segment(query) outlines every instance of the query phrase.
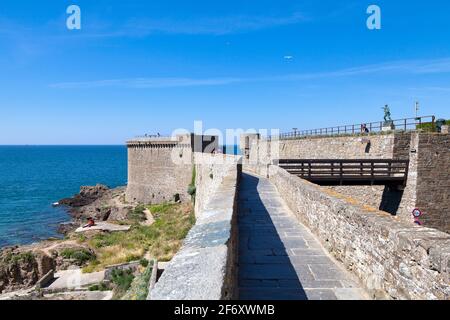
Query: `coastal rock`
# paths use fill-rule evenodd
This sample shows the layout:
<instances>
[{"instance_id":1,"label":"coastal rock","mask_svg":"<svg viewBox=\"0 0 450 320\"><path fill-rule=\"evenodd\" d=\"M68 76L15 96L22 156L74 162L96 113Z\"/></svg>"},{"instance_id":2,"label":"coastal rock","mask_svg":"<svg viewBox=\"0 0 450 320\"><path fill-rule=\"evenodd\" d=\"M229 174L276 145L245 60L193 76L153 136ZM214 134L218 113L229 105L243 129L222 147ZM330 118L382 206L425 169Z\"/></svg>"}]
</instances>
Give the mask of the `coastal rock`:
<instances>
[{"instance_id":1,"label":"coastal rock","mask_svg":"<svg viewBox=\"0 0 450 320\"><path fill-rule=\"evenodd\" d=\"M20 248L14 247L5 249L0 252L0 293L28 288L32 286L43 276L55 268L55 261L53 258L41 251L22 251Z\"/></svg>"},{"instance_id":2,"label":"coastal rock","mask_svg":"<svg viewBox=\"0 0 450 320\"><path fill-rule=\"evenodd\" d=\"M67 240L62 242L49 240L29 245L9 247L0 251L0 294L9 293L13 291L29 289L40 279L51 270L57 271L69 269L74 266L81 267L86 264L91 257L95 257L95 253L89 247L80 245L75 240ZM125 186L112 189L100 184L95 186L85 186L80 188L80 193L71 198L62 199L58 204L66 206L73 219L72 221L61 224L58 230L64 234L69 234L85 222L86 217L93 217L97 222L111 220L126 220L129 212L134 209L134 205L125 202ZM83 235L88 238L101 231L94 231Z\"/></svg>"},{"instance_id":3,"label":"coastal rock","mask_svg":"<svg viewBox=\"0 0 450 320\"><path fill-rule=\"evenodd\" d=\"M95 219L93 220L100 221L107 221L111 213L111 208L108 204L104 203L100 203L98 204L94 203L89 205L76 208L70 211L74 219L78 220L79 222L83 222L85 218L91 217Z\"/></svg>"},{"instance_id":4,"label":"coastal rock","mask_svg":"<svg viewBox=\"0 0 450 320\"><path fill-rule=\"evenodd\" d=\"M93 187L81 187L81 193L71 198L64 199L59 202L66 206L68 211L72 217L72 221L59 224L58 232L66 235L74 231L79 227L85 224L87 218L92 218L96 221L122 221L127 219L128 213L134 209L134 205L128 204L125 200L125 193L126 187L120 187L109 189L106 186L100 185ZM80 205L83 203L88 203L84 205Z\"/></svg>"},{"instance_id":5,"label":"coastal rock","mask_svg":"<svg viewBox=\"0 0 450 320\"><path fill-rule=\"evenodd\" d=\"M129 212L134 209L134 206L125 202L124 200L125 196L125 187L120 187L112 189L105 192L102 197L101 197L90 204L82 207L72 209L72 214L76 217L80 219L89 217L93 217L97 221L102 221L113 220L118 221L126 219Z\"/></svg>"},{"instance_id":6,"label":"coastal rock","mask_svg":"<svg viewBox=\"0 0 450 320\"><path fill-rule=\"evenodd\" d=\"M79 227L79 223L72 221L71 222L61 223L58 228L58 233L66 235L67 234L74 231L75 229Z\"/></svg>"},{"instance_id":7,"label":"coastal rock","mask_svg":"<svg viewBox=\"0 0 450 320\"><path fill-rule=\"evenodd\" d=\"M111 212L109 216L109 220L118 221L126 220L129 214L134 208L134 206L129 206L123 205L125 206L116 206L111 208Z\"/></svg>"},{"instance_id":8,"label":"coastal rock","mask_svg":"<svg viewBox=\"0 0 450 320\"><path fill-rule=\"evenodd\" d=\"M80 193L71 198L66 198L57 202L61 205L64 205L75 208L76 207L80 207L88 205L92 203L96 200L102 197L109 189L106 185L97 184L96 186L82 186L80 189Z\"/></svg>"},{"instance_id":9,"label":"coastal rock","mask_svg":"<svg viewBox=\"0 0 450 320\"><path fill-rule=\"evenodd\" d=\"M80 193L72 198L62 199L59 204L66 205L74 220L72 223L79 227L83 222L84 224L86 218L91 217L97 221L118 220L122 220L126 219L128 212L135 207L132 205L128 204L124 201L125 197L125 187L119 187L112 189L108 189L106 186L98 185L94 187L82 187ZM73 231L73 225L66 223L59 228L65 233L65 231Z\"/></svg>"}]
</instances>

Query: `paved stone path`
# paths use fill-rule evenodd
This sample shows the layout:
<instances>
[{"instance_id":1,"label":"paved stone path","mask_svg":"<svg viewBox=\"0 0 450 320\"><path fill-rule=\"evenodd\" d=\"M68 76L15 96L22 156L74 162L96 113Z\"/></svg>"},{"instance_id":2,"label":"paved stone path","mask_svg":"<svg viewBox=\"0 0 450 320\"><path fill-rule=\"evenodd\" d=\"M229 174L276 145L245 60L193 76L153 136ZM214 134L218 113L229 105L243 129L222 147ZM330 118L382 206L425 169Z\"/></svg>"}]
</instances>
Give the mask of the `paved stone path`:
<instances>
[{"instance_id":1,"label":"paved stone path","mask_svg":"<svg viewBox=\"0 0 450 320\"><path fill-rule=\"evenodd\" d=\"M131 227L130 225L121 225L105 222L96 222L94 226L90 227L80 227L75 230L76 233L80 233L84 232L97 230L113 232L120 231L129 231Z\"/></svg>"},{"instance_id":2,"label":"paved stone path","mask_svg":"<svg viewBox=\"0 0 450 320\"><path fill-rule=\"evenodd\" d=\"M239 195L239 289L240 299L251 300L271 300L275 299L292 300L311 300L364 299L368 298L364 290L360 288L355 278L330 257L320 243L308 229L297 220L281 198L275 186L267 179L243 173Z\"/></svg>"},{"instance_id":3,"label":"paved stone path","mask_svg":"<svg viewBox=\"0 0 450 320\"><path fill-rule=\"evenodd\" d=\"M82 273L82 269L74 269L72 270L66 270L55 273L55 281L53 282L47 287L44 289L49 289L54 291L71 290L78 289L89 286L94 284L98 284L103 281L105 277L105 273L104 271L89 273Z\"/></svg>"},{"instance_id":4,"label":"paved stone path","mask_svg":"<svg viewBox=\"0 0 450 320\"><path fill-rule=\"evenodd\" d=\"M70 291L66 292L63 292L51 294L44 294L44 299L47 300L89 300L93 301L104 300L112 300L113 296L113 291Z\"/></svg>"}]
</instances>

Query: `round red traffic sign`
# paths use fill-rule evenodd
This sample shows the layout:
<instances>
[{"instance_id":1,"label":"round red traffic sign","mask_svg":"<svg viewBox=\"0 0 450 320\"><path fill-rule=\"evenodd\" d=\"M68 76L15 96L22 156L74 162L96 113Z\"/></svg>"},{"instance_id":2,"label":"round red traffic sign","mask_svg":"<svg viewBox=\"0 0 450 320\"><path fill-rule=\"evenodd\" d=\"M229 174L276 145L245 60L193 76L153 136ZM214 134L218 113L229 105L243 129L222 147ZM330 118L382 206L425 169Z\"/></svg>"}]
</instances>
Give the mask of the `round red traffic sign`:
<instances>
[{"instance_id":1,"label":"round red traffic sign","mask_svg":"<svg viewBox=\"0 0 450 320\"><path fill-rule=\"evenodd\" d=\"M417 209L414 209L412 213L415 218L418 218L423 215L422 214L421 210L416 208Z\"/></svg>"}]
</instances>

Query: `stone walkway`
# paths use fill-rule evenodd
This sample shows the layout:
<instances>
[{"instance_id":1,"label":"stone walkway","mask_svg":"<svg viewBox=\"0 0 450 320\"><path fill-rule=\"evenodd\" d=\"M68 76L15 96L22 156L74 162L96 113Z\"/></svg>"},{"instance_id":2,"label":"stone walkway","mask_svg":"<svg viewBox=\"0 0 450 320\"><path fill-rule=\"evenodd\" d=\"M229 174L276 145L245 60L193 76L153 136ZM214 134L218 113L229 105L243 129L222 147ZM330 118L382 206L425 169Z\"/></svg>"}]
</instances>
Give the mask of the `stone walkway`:
<instances>
[{"instance_id":1,"label":"stone walkway","mask_svg":"<svg viewBox=\"0 0 450 320\"><path fill-rule=\"evenodd\" d=\"M330 257L320 243L305 226L299 223L279 195L275 186L267 179L243 173L240 187L239 198L239 289L240 299L249 300L334 300L367 299L368 297L364 290L360 288L355 278Z\"/></svg>"},{"instance_id":2,"label":"stone walkway","mask_svg":"<svg viewBox=\"0 0 450 320\"><path fill-rule=\"evenodd\" d=\"M112 232L123 231L129 231L131 227L130 225L121 225L105 222L96 222L94 226L90 227L80 227L75 230L76 233L99 230L104 231Z\"/></svg>"},{"instance_id":3,"label":"stone walkway","mask_svg":"<svg viewBox=\"0 0 450 320\"><path fill-rule=\"evenodd\" d=\"M89 273L82 273L82 269L74 269L72 270L66 270L55 273L55 281L51 283L48 287L44 288L50 290L54 291L73 290L85 288L91 286L89 285L98 284L103 281L105 277L105 273L104 271Z\"/></svg>"}]
</instances>

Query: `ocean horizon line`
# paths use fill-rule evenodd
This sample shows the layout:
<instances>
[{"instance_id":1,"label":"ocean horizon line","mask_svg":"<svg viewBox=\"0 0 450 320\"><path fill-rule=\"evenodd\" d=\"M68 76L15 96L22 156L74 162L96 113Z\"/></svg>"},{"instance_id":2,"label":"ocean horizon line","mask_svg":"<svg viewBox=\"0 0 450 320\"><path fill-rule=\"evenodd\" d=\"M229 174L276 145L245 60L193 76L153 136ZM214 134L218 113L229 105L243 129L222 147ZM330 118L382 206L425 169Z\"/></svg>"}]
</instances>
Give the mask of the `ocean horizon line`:
<instances>
[{"instance_id":1,"label":"ocean horizon line","mask_svg":"<svg viewBox=\"0 0 450 320\"><path fill-rule=\"evenodd\" d=\"M122 144L0 144L0 147L49 147L53 147L51 146L58 147L71 147L71 146L75 147L80 146L87 147L91 147L114 146L126 146L126 142Z\"/></svg>"}]
</instances>

